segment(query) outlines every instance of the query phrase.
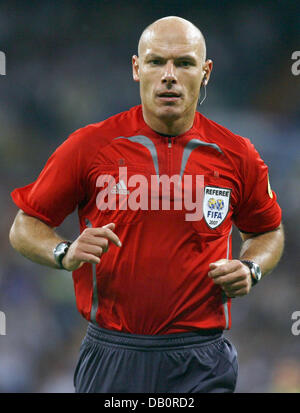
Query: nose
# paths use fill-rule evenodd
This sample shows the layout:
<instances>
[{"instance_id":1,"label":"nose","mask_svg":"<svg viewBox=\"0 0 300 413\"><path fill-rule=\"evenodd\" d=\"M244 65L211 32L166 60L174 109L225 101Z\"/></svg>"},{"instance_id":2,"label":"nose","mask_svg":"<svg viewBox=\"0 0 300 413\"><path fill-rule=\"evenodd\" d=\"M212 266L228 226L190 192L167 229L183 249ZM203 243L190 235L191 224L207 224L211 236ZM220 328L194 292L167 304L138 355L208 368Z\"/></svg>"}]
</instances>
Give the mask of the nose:
<instances>
[{"instance_id":1,"label":"nose","mask_svg":"<svg viewBox=\"0 0 300 413\"><path fill-rule=\"evenodd\" d=\"M168 61L164 69L165 69L163 73L162 79L162 83L167 84L167 86L177 83L177 79L174 65L172 61Z\"/></svg>"}]
</instances>

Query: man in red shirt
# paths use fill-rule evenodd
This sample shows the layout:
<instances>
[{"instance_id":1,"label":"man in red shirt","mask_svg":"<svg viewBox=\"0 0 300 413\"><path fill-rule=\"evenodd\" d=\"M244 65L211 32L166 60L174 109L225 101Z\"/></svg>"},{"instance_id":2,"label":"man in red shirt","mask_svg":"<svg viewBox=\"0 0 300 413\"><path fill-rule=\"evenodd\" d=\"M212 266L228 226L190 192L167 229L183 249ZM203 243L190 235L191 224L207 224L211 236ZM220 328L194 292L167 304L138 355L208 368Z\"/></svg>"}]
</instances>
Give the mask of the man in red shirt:
<instances>
[{"instance_id":1,"label":"man in red shirt","mask_svg":"<svg viewBox=\"0 0 300 413\"><path fill-rule=\"evenodd\" d=\"M267 167L249 140L239 136L196 112L201 85L205 87L209 80L213 64L206 56L205 42L201 33L192 23L177 17L167 17L157 21L145 29L140 39L137 56L132 57L133 79L140 83L141 105L96 124L89 125L75 132L55 151L34 183L12 191L13 200L20 209L10 232L11 245L26 257L41 264L72 271L78 310L89 322L87 333L82 345L74 379L76 392L231 392L235 390L237 375L237 358L235 348L221 333L231 326L230 306L231 298L248 294L252 286L275 267L283 251L284 236L281 220L281 210L270 187ZM77 206L80 225L80 236L71 243L62 238L54 231ZM233 223L240 231L243 243L239 259L232 259L231 236Z\"/></svg>"}]
</instances>

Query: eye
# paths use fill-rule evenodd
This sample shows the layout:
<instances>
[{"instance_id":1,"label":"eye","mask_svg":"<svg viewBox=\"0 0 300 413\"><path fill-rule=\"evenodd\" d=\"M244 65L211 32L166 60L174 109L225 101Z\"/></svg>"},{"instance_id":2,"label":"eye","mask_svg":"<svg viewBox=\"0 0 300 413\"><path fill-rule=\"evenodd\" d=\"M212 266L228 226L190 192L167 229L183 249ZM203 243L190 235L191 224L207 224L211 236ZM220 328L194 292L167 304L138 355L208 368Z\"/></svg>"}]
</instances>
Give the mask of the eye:
<instances>
[{"instance_id":1,"label":"eye","mask_svg":"<svg viewBox=\"0 0 300 413\"><path fill-rule=\"evenodd\" d=\"M161 64L161 61L158 59L153 59L148 62L153 65L157 65Z\"/></svg>"},{"instance_id":2,"label":"eye","mask_svg":"<svg viewBox=\"0 0 300 413\"><path fill-rule=\"evenodd\" d=\"M188 67L192 65L193 64L189 61L181 61L177 64L180 66L184 67Z\"/></svg>"}]
</instances>

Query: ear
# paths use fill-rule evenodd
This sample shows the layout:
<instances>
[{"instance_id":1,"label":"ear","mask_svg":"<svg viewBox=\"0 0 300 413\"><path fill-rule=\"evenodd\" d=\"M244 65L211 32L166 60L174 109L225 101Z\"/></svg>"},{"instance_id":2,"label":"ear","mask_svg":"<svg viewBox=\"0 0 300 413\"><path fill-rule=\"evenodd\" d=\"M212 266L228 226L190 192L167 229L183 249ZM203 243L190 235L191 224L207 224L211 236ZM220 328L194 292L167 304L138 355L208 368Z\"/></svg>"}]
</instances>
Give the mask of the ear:
<instances>
[{"instance_id":1,"label":"ear","mask_svg":"<svg viewBox=\"0 0 300 413\"><path fill-rule=\"evenodd\" d=\"M204 85L207 85L212 71L213 65L213 64L212 60L209 59L204 63L203 68L203 79L202 81Z\"/></svg>"},{"instance_id":2,"label":"ear","mask_svg":"<svg viewBox=\"0 0 300 413\"><path fill-rule=\"evenodd\" d=\"M133 77L134 81L139 82L140 78L139 77L139 60L138 56L134 55L133 54L132 61L132 69Z\"/></svg>"}]
</instances>

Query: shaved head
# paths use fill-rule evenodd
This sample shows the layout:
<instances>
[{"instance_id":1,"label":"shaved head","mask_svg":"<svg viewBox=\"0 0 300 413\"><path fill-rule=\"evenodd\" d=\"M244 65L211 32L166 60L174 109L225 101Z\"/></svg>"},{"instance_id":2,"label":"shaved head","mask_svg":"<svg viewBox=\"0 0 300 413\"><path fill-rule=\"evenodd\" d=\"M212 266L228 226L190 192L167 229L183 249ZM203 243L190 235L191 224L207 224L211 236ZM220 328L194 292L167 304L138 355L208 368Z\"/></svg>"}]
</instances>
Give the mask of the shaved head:
<instances>
[{"instance_id":1,"label":"shaved head","mask_svg":"<svg viewBox=\"0 0 300 413\"><path fill-rule=\"evenodd\" d=\"M154 43L159 44L168 42L171 48L173 44L189 44L197 46L203 62L206 60L206 46L204 37L199 29L192 23L182 18L175 16L168 16L155 21L144 30L139 40L138 47L138 55L141 56L146 52L148 45Z\"/></svg>"},{"instance_id":2,"label":"shaved head","mask_svg":"<svg viewBox=\"0 0 300 413\"><path fill-rule=\"evenodd\" d=\"M206 60L206 47L204 38L200 30L192 23L182 18L174 16L168 16L155 21L144 30L139 40L138 49L138 56L132 55L132 63L133 79L140 83L140 93L144 119L149 126L156 131L174 136L182 133L190 128L193 122L202 83L207 86L212 68L212 60Z\"/></svg>"}]
</instances>

